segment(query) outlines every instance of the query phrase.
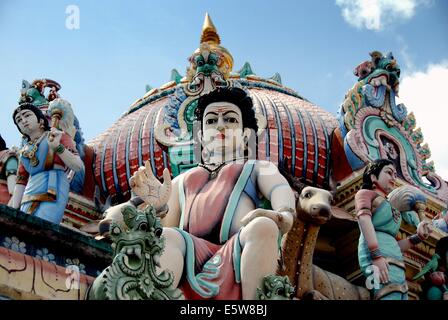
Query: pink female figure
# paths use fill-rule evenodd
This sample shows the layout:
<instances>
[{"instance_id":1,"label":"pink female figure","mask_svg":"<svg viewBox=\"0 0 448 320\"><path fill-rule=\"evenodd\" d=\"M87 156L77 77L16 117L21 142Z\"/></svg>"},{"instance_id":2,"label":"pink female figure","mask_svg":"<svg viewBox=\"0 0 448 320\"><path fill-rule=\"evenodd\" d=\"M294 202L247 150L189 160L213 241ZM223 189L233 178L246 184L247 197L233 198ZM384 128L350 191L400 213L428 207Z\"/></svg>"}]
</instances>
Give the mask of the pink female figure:
<instances>
[{"instance_id":1,"label":"pink female figure","mask_svg":"<svg viewBox=\"0 0 448 320\"><path fill-rule=\"evenodd\" d=\"M408 250L428 237L430 230L426 221L419 223L416 234L400 241L396 240L402 220L401 213L390 204L386 197L394 188L397 175L393 162L387 159L378 159L367 166L363 176L363 185L355 197L355 208L361 233L358 246L358 258L361 270L365 276L369 277L378 273L380 283L375 283L372 289L374 299L395 300L408 300L404 261L402 253Z\"/></svg>"}]
</instances>

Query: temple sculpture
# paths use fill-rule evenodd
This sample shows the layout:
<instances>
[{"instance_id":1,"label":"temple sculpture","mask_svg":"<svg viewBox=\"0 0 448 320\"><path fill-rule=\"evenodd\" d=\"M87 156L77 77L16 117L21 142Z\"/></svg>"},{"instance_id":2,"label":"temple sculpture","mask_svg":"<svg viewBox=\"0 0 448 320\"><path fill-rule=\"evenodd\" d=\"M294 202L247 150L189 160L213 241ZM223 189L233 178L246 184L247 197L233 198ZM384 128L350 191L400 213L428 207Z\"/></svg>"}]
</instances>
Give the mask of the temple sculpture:
<instances>
[{"instance_id":1,"label":"temple sculpture","mask_svg":"<svg viewBox=\"0 0 448 320\"><path fill-rule=\"evenodd\" d=\"M400 67L393 54L373 51L354 70L354 86L346 93L337 115L326 111L283 84L279 73L267 78L256 75L249 62L236 71L231 51L225 48L210 16L206 14L198 45L189 58L185 75L172 69L170 82L158 87L148 86L145 94L131 105L107 130L90 141L85 142L75 108L63 97L63 86L51 79L23 80L18 104L11 107L11 116L23 136L22 145L8 152L11 162L0 162L0 183L18 190L0 201L0 298L13 299L299 299L442 299L446 297L446 212L448 200L448 182L438 175L428 146L410 106L396 103L400 80ZM56 193L52 191L52 182L63 186ZM45 206L57 202L60 208L53 210ZM45 190L46 198L33 197Z\"/></svg>"}]
</instances>

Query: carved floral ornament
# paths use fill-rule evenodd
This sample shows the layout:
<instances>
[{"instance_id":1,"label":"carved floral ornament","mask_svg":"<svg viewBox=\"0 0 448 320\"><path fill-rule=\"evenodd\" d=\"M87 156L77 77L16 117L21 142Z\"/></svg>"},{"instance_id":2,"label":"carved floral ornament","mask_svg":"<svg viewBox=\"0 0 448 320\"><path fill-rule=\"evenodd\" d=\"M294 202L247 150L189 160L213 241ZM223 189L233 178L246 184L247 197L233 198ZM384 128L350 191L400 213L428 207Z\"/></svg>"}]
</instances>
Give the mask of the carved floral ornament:
<instances>
[{"instance_id":1,"label":"carved floral ornament","mask_svg":"<svg viewBox=\"0 0 448 320\"><path fill-rule=\"evenodd\" d=\"M431 153L428 145L423 143L423 135L420 128L416 128L416 121L413 113L408 113L407 107L402 104L396 104L395 97L398 93L400 72L400 68L391 52L385 55L377 51L370 53L372 60L364 62L357 66L354 72L359 81L347 93L339 112L340 129L346 145L345 149L348 160L353 170L357 170L363 167L368 162L381 158L388 158L394 161L400 169L400 173L407 182L422 189L428 194L434 195L443 200L448 201L448 188L441 177L434 173L434 165L429 159ZM422 176L427 178L430 184L423 180Z\"/></svg>"}]
</instances>

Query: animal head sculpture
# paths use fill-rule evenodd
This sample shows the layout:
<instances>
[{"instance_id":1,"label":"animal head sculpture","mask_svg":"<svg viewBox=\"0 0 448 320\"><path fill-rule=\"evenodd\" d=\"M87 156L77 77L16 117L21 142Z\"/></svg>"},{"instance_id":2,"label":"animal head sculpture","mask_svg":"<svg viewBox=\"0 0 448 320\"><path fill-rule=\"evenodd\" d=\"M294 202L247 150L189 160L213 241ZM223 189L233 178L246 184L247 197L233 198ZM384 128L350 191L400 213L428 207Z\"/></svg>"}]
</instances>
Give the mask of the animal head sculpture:
<instances>
[{"instance_id":1,"label":"animal head sculpture","mask_svg":"<svg viewBox=\"0 0 448 320\"><path fill-rule=\"evenodd\" d=\"M332 194L328 191L323 189L308 186L303 188L299 196L297 207L297 213L298 217L305 221L306 221L320 225L324 224L330 219L332 214L330 205L333 198Z\"/></svg>"},{"instance_id":2,"label":"animal head sculpture","mask_svg":"<svg viewBox=\"0 0 448 320\"><path fill-rule=\"evenodd\" d=\"M189 59L190 65L187 71L187 79L189 83L186 89L192 94L204 94L220 86L228 86L227 79L229 76L233 66L233 58L229 51L220 45L220 38L208 14L206 14L200 41L200 46Z\"/></svg>"},{"instance_id":3,"label":"animal head sculpture","mask_svg":"<svg viewBox=\"0 0 448 320\"><path fill-rule=\"evenodd\" d=\"M110 224L110 237L114 244L114 260L121 261L120 265L123 272L132 274L141 271L145 268L145 260L151 257L158 265L158 259L163 251L164 243L164 238L161 237L163 229L159 219L157 219L154 211L150 206L142 212L131 206L124 206L121 210L126 229L123 225L115 221Z\"/></svg>"},{"instance_id":4,"label":"animal head sculpture","mask_svg":"<svg viewBox=\"0 0 448 320\"><path fill-rule=\"evenodd\" d=\"M290 282L287 276L269 275L263 278L262 288L257 288L257 300L288 300L292 299L292 296L294 292L294 286Z\"/></svg>"},{"instance_id":5,"label":"animal head sculpture","mask_svg":"<svg viewBox=\"0 0 448 320\"><path fill-rule=\"evenodd\" d=\"M110 237L113 241L114 255L112 264L101 273L95 280L88 294L88 299L99 300L156 300L179 299L183 298L182 292L172 286L174 279L171 271L165 270L158 274L156 266L160 267L159 261L165 245L165 241L162 235L163 228L152 207L141 211L132 206L125 206L121 209L124 224L115 221L110 224Z\"/></svg>"}]
</instances>

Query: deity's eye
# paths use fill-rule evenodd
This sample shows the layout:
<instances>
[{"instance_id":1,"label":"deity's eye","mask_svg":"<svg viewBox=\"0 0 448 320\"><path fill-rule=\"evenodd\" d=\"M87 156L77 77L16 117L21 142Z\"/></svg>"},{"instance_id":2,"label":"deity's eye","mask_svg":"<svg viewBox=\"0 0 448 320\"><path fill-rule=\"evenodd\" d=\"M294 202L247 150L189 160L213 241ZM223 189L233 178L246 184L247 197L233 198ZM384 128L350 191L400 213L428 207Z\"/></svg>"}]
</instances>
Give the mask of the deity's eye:
<instances>
[{"instance_id":1,"label":"deity's eye","mask_svg":"<svg viewBox=\"0 0 448 320\"><path fill-rule=\"evenodd\" d=\"M210 118L206 120L206 124L208 125L211 125L217 123L217 119L214 118Z\"/></svg>"},{"instance_id":2,"label":"deity's eye","mask_svg":"<svg viewBox=\"0 0 448 320\"><path fill-rule=\"evenodd\" d=\"M238 123L238 120L237 119L232 117L227 117L229 118L225 118L225 122L230 123Z\"/></svg>"}]
</instances>

